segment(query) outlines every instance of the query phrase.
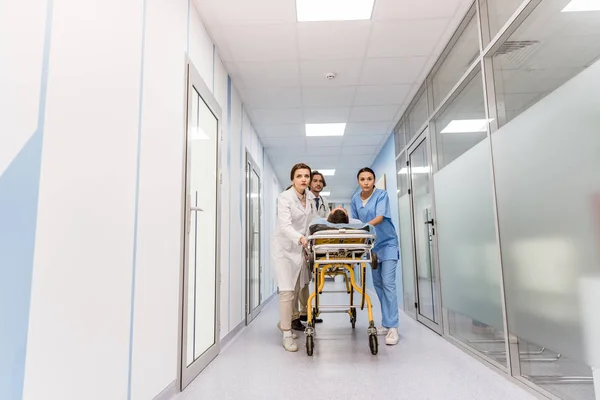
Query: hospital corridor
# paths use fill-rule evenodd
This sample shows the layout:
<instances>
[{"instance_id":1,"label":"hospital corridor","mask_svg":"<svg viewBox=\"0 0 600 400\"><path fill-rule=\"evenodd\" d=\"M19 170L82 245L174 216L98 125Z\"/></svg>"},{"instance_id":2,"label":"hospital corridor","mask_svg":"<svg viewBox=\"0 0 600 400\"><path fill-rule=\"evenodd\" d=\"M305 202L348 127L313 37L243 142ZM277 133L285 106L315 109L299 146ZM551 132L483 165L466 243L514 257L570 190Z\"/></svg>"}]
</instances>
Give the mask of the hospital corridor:
<instances>
[{"instance_id":1,"label":"hospital corridor","mask_svg":"<svg viewBox=\"0 0 600 400\"><path fill-rule=\"evenodd\" d=\"M371 398L397 400L600 400L600 0L29 0L0 0L0 400L322 400Z\"/></svg>"}]
</instances>

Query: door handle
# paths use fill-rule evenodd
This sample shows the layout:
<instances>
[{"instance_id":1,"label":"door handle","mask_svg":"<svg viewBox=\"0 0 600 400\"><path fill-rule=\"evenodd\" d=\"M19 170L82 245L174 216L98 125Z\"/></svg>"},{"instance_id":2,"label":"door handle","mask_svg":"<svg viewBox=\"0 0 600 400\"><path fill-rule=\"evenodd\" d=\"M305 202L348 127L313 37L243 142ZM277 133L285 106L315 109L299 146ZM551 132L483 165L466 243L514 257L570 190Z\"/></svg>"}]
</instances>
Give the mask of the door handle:
<instances>
[{"instance_id":1,"label":"door handle","mask_svg":"<svg viewBox=\"0 0 600 400\"><path fill-rule=\"evenodd\" d=\"M203 208L202 210L201 208L192 206L191 208L190 206L190 210L193 211L199 212L203 212Z\"/></svg>"},{"instance_id":2,"label":"door handle","mask_svg":"<svg viewBox=\"0 0 600 400\"><path fill-rule=\"evenodd\" d=\"M434 219L430 219L430 220L424 222L424 224L428 225L432 225L433 227L434 223Z\"/></svg>"}]
</instances>

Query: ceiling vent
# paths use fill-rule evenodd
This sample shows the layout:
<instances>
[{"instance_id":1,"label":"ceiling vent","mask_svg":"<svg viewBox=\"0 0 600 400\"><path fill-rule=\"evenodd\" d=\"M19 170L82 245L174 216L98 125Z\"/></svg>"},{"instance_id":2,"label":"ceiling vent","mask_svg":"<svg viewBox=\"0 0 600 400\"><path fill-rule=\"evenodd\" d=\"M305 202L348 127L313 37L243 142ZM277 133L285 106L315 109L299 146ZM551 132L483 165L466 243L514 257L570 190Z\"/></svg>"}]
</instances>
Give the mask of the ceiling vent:
<instances>
[{"instance_id":1,"label":"ceiling vent","mask_svg":"<svg viewBox=\"0 0 600 400\"><path fill-rule=\"evenodd\" d=\"M539 50L541 42L539 41L507 41L501 45L495 56L501 63L501 69L516 69L520 67L529 59L533 56L533 54Z\"/></svg>"}]
</instances>

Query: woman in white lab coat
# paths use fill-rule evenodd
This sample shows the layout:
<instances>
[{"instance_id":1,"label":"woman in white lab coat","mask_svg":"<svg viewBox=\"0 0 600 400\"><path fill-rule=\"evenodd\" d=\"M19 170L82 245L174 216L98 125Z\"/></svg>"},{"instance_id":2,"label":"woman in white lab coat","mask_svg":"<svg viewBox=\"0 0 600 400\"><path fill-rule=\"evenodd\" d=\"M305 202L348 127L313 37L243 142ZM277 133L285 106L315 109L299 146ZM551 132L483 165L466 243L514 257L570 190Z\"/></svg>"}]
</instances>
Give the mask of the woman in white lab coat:
<instances>
[{"instance_id":1,"label":"woman in white lab coat","mask_svg":"<svg viewBox=\"0 0 600 400\"><path fill-rule=\"evenodd\" d=\"M283 332L283 347L288 351L297 351L298 349L292 330L292 316L298 303L298 290L310 281L310 276L303 252L303 248L307 246L307 233L310 222L316 215L314 196L308 189L311 177L311 168L305 164L297 164L292 168L290 176L293 185L278 197L277 213L277 226L272 242L272 258L279 290L280 312L280 320L279 327ZM301 324L299 320L294 322Z\"/></svg>"}]
</instances>

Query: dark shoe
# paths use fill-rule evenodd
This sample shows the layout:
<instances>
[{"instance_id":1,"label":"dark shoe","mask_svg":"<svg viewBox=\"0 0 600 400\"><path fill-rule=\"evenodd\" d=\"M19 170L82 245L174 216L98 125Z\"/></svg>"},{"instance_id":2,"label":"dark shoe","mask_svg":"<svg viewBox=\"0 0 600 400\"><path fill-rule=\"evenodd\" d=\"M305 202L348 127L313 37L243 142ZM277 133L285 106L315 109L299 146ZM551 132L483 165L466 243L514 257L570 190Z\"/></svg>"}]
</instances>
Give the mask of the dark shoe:
<instances>
[{"instance_id":1,"label":"dark shoe","mask_svg":"<svg viewBox=\"0 0 600 400\"><path fill-rule=\"evenodd\" d=\"M300 317L300 321L305 322L307 322L308 319L306 315L301 315ZM323 321L322 319L316 318L314 319L314 323L322 323Z\"/></svg>"},{"instance_id":2,"label":"dark shoe","mask_svg":"<svg viewBox=\"0 0 600 400\"><path fill-rule=\"evenodd\" d=\"M300 319L295 319L294 321L293 319L291 326L292 330L303 331L305 331L306 327L301 323Z\"/></svg>"}]
</instances>

